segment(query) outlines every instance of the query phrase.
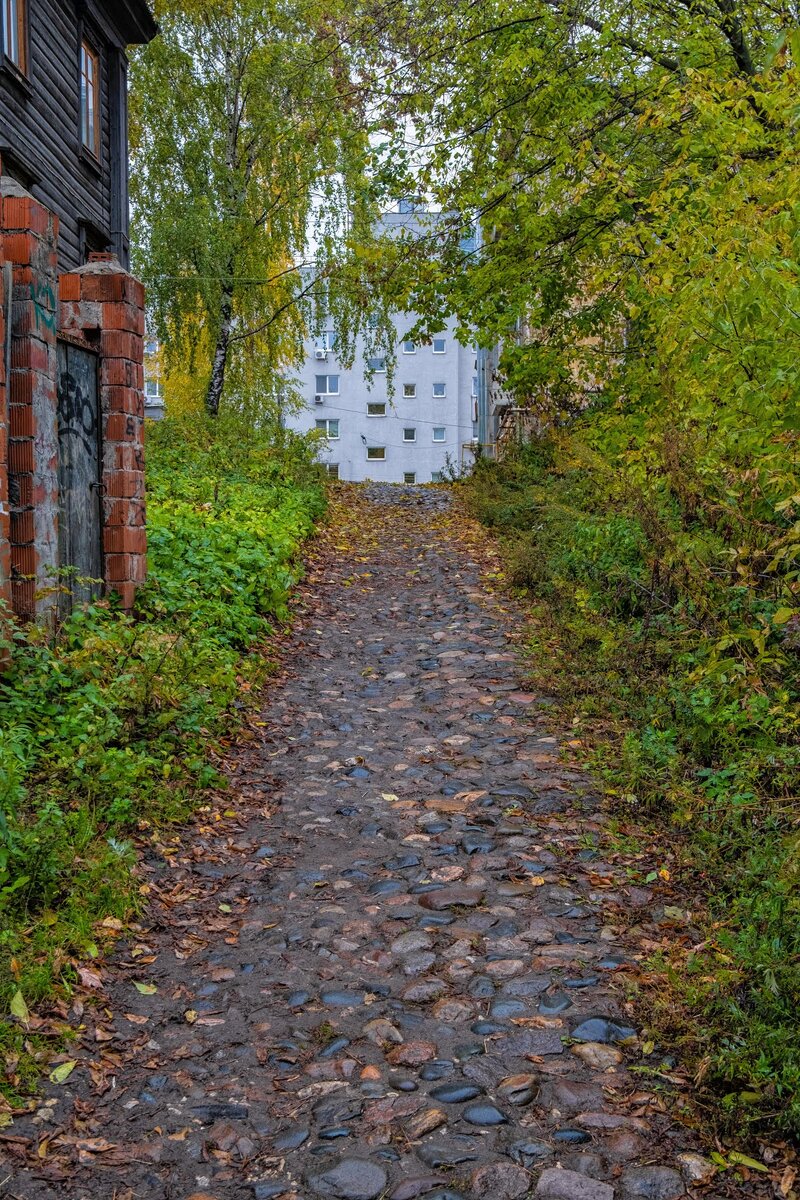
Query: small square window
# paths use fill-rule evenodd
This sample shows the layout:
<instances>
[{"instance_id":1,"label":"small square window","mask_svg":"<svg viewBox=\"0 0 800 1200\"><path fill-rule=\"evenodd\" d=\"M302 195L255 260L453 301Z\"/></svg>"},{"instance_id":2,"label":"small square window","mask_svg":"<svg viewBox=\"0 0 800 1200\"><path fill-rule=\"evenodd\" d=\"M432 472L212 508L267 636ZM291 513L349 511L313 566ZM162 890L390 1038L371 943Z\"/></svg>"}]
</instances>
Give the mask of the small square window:
<instances>
[{"instance_id":1,"label":"small square window","mask_svg":"<svg viewBox=\"0 0 800 1200\"><path fill-rule=\"evenodd\" d=\"M411 427L403 428L403 442L416 442L416 428Z\"/></svg>"},{"instance_id":2,"label":"small square window","mask_svg":"<svg viewBox=\"0 0 800 1200\"><path fill-rule=\"evenodd\" d=\"M325 463L325 470L327 474L331 479L338 480L339 478L339 463Z\"/></svg>"},{"instance_id":3,"label":"small square window","mask_svg":"<svg viewBox=\"0 0 800 1200\"><path fill-rule=\"evenodd\" d=\"M472 397L478 397L478 377L474 376L472 380Z\"/></svg>"},{"instance_id":4,"label":"small square window","mask_svg":"<svg viewBox=\"0 0 800 1200\"><path fill-rule=\"evenodd\" d=\"M417 350L416 343L412 340L408 339L404 340L402 346L404 354L415 354Z\"/></svg>"},{"instance_id":5,"label":"small square window","mask_svg":"<svg viewBox=\"0 0 800 1200\"><path fill-rule=\"evenodd\" d=\"M405 383L403 386L403 394L404 398L416 398L416 383Z\"/></svg>"},{"instance_id":6,"label":"small square window","mask_svg":"<svg viewBox=\"0 0 800 1200\"><path fill-rule=\"evenodd\" d=\"M386 373L386 361L384 357L373 357L368 359L368 366L369 370L375 373Z\"/></svg>"},{"instance_id":7,"label":"small square window","mask_svg":"<svg viewBox=\"0 0 800 1200\"><path fill-rule=\"evenodd\" d=\"M145 380L145 395L147 398L162 399L162 386L160 381L152 379Z\"/></svg>"},{"instance_id":8,"label":"small square window","mask_svg":"<svg viewBox=\"0 0 800 1200\"><path fill-rule=\"evenodd\" d=\"M435 442L444 442L446 439L446 427L433 427L432 434L432 440Z\"/></svg>"},{"instance_id":9,"label":"small square window","mask_svg":"<svg viewBox=\"0 0 800 1200\"><path fill-rule=\"evenodd\" d=\"M315 422L316 429L322 433L330 440L337 440L339 437L339 419L317 419Z\"/></svg>"},{"instance_id":10,"label":"small square window","mask_svg":"<svg viewBox=\"0 0 800 1200\"><path fill-rule=\"evenodd\" d=\"M367 402L367 415L371 417L386 417L386 402Z\"/></svg>"},{"instance_id":11,"label":"small square window","mask_svg":"<svg viewBox=\"0 0 800 1200\"><path fill-rule=\"evenodd\" d=\"M434 398L442 398L446 397L446 383L442 382L437 382L433 383L433 391L432 393Z\"/></svg>"},{"instance_id":12,"label":"small square window","mask_svg":"<svg viewBox=\"0 0 800 1200\"><path fill-rule=\"evenodd\" d=\"M316 375L316 393L322 395L339 395L339 375Z\"/></svg>"},{"instance_id":13,"label":"small square window","mask_svg":"<svg viewBox=\"0 0 800 1200\"><path fill-rule=\"evenodd\" d=\"M366 456L368 460L375 461L383 461L386 457L386 452L385 447L368 447Z\"/></svg>"},{"instance_id":14,"label":"small square window","mask_svg":"<svg viewBox=\"0 0 800 1200\"><path fill-rule=\"evenodd\" d=\"M434 338L432 344L433 354L444 354L446 351L446 339L442 338Z\"/></svg>"},{"instance_id":15,"label":"small square window","mask_svg":"<svg viewBox=\"0 0 800 1200\"><path fill-rule=\"evenodd\" d=\"M444 479L443 472L439 471L434 471L431 476L431 482L436 483L442 483Z\"/></svg>"},{"instance_id":16,"label":"small square window","mask_svg":"<svg viewBox=\"0 0 800 1200\"><path fill-rule=\"evenodd\" d=\"M416 472L404 472L403 481L406 484L416 484Z\"/></svg>"}]
</instances>

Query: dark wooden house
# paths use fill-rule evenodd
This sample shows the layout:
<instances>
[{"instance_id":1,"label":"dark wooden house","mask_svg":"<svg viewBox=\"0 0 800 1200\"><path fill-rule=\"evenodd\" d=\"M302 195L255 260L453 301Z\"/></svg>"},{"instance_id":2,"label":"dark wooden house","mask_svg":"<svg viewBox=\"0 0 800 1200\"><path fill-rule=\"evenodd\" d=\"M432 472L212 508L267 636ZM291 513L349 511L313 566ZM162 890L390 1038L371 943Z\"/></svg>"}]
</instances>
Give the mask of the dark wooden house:
<instances>
[{"instance_id":1,"label":"dark wooden house","mask_svg":"<svg viewBox=\"0 0 800 1200\"><path fill-rule=\"evenodd\" d=\"M129 259L126 46L149 42L158 30L145 0L1 0L3 53L0 59L0 160L3 174L14 179L59 218L58 268L64 273L86 262L90 253L111 251L125 268Z\"/></svg>"}]
</instances>

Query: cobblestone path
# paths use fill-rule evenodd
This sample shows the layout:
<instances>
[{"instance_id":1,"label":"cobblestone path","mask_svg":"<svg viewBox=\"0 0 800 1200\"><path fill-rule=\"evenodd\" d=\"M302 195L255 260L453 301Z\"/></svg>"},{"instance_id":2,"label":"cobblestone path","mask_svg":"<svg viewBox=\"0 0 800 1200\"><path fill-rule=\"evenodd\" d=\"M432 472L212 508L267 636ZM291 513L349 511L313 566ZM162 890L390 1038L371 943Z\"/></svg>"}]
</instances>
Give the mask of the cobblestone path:
<instances>
[{"instance_id":1,"label":"cobblestone path","mask_svg":"<svg viewBox=\"0 0 800 1200\"><path fill-rule=\"evenodd\" d=\"M486 588L441 494L372 489L362 561L316 582L283 680L272 686L257 737L234 763L229 815L197 824L189 839L145 865L153 902L136 940L121 944L105 981L109 1006L83 1013L86 1031L71 1078L47 1091L38 1113L6 1130L0 1194L30 1200L206 1200L333 1197L345 1200L541 1197L559 1200L668 1200L685 1194L705 1169L688 1132L670 1122L630 1064L641 1059L636 1022L624 1001L629 952L618 939L620 910L650 902L592 848L603 819L588 781L562 764L508 642L514 620ZM729 1195L713 1185L702 1196Z\"/></svg>"}]
</instances>

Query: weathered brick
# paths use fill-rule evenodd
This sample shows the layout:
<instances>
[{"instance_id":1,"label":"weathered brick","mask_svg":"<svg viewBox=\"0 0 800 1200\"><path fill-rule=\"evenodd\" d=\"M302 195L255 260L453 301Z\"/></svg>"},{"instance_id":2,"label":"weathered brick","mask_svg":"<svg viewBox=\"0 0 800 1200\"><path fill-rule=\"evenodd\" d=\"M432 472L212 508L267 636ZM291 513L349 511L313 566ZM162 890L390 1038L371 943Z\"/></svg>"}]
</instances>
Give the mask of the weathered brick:
<instances>
[{"instance_id":1,"label":"weathered brick","mask_svg":"<svg viewBox=\"0 0 800 1200\"><path fill-rule=\"evenodd\" d=\"M110 497L127 498L137 498L144 495L144 479L142 473L130 471L107 472L104 480L107 493Z\"/></svg>"},{"instance_id":2,"label":"weathered brick","mask_svg":"<svg viewBox=\"0 0 800 1200\"><path fill-rule=\"evenodd\" d=\"M130 579L134 582L141 583L146 579L147 569L147 565L146 558L144 553L135 553L130 555ZM144 529L136 532L144 533Z\"/></svg>"},{"instance_id":3,"label":"weathered brick","mask_svg":"<svg viewBox=\"0 0 800 1200\"><path fill-rule=\"evenodd\" d=\"M136 334L119 330L104 330L101 335L100 348L104 357L121 358L136 361L141 361L143 352L142 347L142 339Z\"/></svg>"},{"instance_id":4,"label":"weathered brick","mask_svg":"<svg viewBox=\"0 0 800 1200\"><path fill-rule=\"evenodd\" d=\"M103 319L103 325L105 329L113 330L113 329L129 331L143 337L144 332L144 311L139 307L130 303L118 302L104 304Z\"/></svg>"},{"instance_id":5,"label":"weathered brick","mask_svg":"<svg viewBox=\"0 0 800 1200\"><path fill-rule=\"evenodd\" d=\"M9 430L12 438L34 438L35 424L32 403L12 403L9 408ZM12 387L12 396L17 394Z\"/></svg>"},{"instance_id":6,"label":"weathered brick","mask_svg":"<svg viewBox=\"0 0 800 1200\"><path fill-rule=\"evenodd\" d=\"M131 555L124 553L119 554L115 553L106 555L105 564L105 578L110 583L124 582L130 580L130 575Z\"/></svg>"},{"instance_id":7,"label":"weathered brick","mask_svg":"<svg viewBox=\"0 0 800 1200\"><path fill-rule=\"evenodd\" d=\"M32 619L35 615L35 605L36 583L33 579L12 579L12 606L17 615L22 619L27 620ZM12 571L14 566L12 552Z\"/></svg>"},{"instance_id":8,"label":"weathered brick","mask_svg":"<svg viewBox=\"0 0 800 1200\"><path fill-rule=\"evenodd\" d=\"M125 525L107 526L104 529L103 541L106 554L115 554L128 553L136 556L140 556L146 553L146 532L144 528Z\"/></svg>"},{"instance_id":9,"label":"weathered brick","mask_svg":"<svg viewBox=\"0 0 800 1200\"><path fill-rule=\"evenodd\" d=\"M32 473L34 469L34 450L32 440L28 438L22 439L16 439L12 438L9 443L9 469L12 474L19 475L26 473Z\"/></svg>"},{"instance_id":10,"label":"weathered brick","mask_svg":"<svg viewBox=\"0 0 800 1200\"><path fill-rule=\"evenodd\" d=\"M59 275L59 298L62 302L77 301L81 300L81 276L73 273Z\"/></svg>"},{"instance_id":11,"label":"weathered brick","mask_svg":"<svg viewBox=\"0 0 800 1200\"><path fill-rule=\"evenodd\" d=\"M10 559L12 567L20 576L34 576L36 569L36 547L31 543L23 545L15 544L10 551Z\"/></svg>"},{"instance_id":12,"label":"weathered brick","mask_svg":"<svg viewBox=\"0 0 800 1200\"><path fill-rule=\"evenodd\" d=\"M109 593L119 597L123 609L128 610L132 609L135 601L136 589L136 584L129 582L119 582L112 587L108 588Z\"/></svg>"},{"instance_id":13,"label":"weathered brick","mask_svg":"<svg viewBox=\"0 0 800 1200\"><path fill-rule=\"evenodd\" d=\"M10 532L12 545L24 545L34 542L34 512L32 508L21 511L11 511Z\"/></svg>"}]
</instances>

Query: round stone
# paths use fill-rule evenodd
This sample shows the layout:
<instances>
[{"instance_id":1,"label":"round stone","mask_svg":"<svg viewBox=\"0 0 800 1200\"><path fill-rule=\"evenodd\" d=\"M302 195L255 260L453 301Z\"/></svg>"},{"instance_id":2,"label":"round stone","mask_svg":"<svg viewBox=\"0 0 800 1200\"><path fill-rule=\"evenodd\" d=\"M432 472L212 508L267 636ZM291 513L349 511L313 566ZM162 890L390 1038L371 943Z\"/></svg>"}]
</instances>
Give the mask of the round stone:
<instances>
[{"instance_id":1,"label":"round stone","mask_svg":"<svg viewBox=\"0 0 800 1200\"><path fill-rule=\"evenodd\" d=\"M434 1099L442 1103L453 1104L460 1104L475 1098L480 1094L481 1089L473 1085L452 1083L454 1084L445 1084L433 1089L430 1094Z\"/></svg>"},{"instance_id":2,"label":"round stone","mask_svg":"<svg viewBox=\"0 0 800 1200\"><path fill-rule=\"evenodd\" d=\"M629 1168L621 1177L622 1192L626 1200L674 1200L685 1195L685 1187L682 1177L677 1171L665 1166L645 1166Z\"/></svg>"},{"instance_id":3,"label":"round stone","mask_svg":"<svg viewBox=\"0 0 800 1200\"><path fill-rule=\"evenodd\" d=\"M530 1174L523 1167L510 1162L498 1162L487 1164L478 1168L472 1173L471 1180L472 1189L477 1197L490 1197L494 1200L514 1200L527 1194L531 1184Z\"/></svg>"},{"instance_id":4,"label":"round stone","mask_svg":"<svg viewBox=\"0 0 800 1200\"><path fill-rule=\"evenodd\" d=\"M631 1027L623 1026L604 1018L589 1018L574 1029L571 1035L574 1040L585 1042L594 1042L606 1044L617 1042L624 1042L636 1038L636 1031Z\"/></svg>"},{"instance_id":5,"label":"round stone","mask_svg":"<svg viewBox=\"0 0 800 1200\"><path fill-rule=\"evenodd\" d=\"M523 1106L529 1104L534 1099L537 1089L536 1077L531 1074L516 1074L501 1081L497 1088L498 1095L503 1099L516 1106Z\"/></svg>"},{"instance_id":6,"label":"round stone","mask_svg":"<svg viewBox=\"0 0 800 1200\"><path fill-rule=\"evenodd\" d=\"M469 1107L463 1113L464 1119L471 1124L481 1126L493 1126L506 1123L508 1119L501 1111L491 1104L477 1104Z\"/></svg>"},{"instance_id":7,"label":"round stone","mask_svg":"<svg viewBox=\"0 0 800 1200\"><path fill-rule=\"evenodd\" d=\"M436 1047L434 1043L422 1041L412 1041L398 1046L391 1050L387 1056L387 1061L394 1066L400 1066L417 1067L436 1058Z\"/></svg>"},{"instance_id":8,"label":"round stone","mask_svg":"<svg viewBox=\"0 0 800 1200\"><path fill-rule=\"evenodd\" d=\"M385 1190L387 1183L387 1173L376 1164L363 1159L343 1159L339 1164L318 1175L313 1175L308 1178L308 1183L312 1190L323 1197L330 1197L336 1200L374 1200Z\"/></svg>"},{"instance_id":9,"label":"round stone","mask_svg":"<svg viewBox=\"0 0 800 1200\"><path fill-rule=\"evenodd\" d=\"M591 1069L604 1071L615 1067L623 1061L623 1055L619 1050L612 1046L591 1042L586 1042L572 1046L572 1052L584 1062Z\"/></svg>"}]
</instances>

